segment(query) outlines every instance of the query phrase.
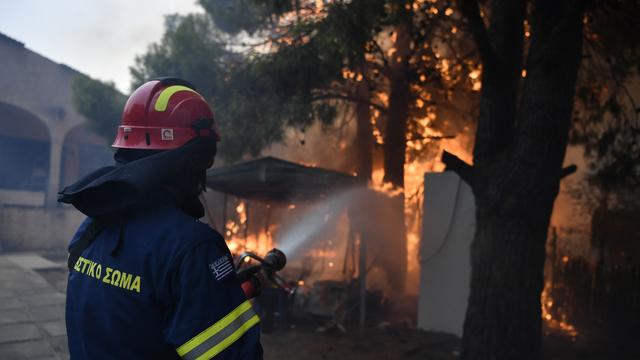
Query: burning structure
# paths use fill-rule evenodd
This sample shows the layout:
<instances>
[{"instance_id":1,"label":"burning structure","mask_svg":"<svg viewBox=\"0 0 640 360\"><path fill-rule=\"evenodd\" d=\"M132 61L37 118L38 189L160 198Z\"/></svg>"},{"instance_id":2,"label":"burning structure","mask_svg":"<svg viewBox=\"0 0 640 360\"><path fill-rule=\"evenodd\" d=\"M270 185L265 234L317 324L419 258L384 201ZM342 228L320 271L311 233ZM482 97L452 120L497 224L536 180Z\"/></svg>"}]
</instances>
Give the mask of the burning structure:
<instances>
[{"instance_id":1,"label":"burning structure","mask_svg":"<svg viewBox=\"0 0 640 360\"><path fill-rule=\"evenodd\" d=\"M368 189L357 177L339 172L296 164L271 157L267 157L241 164L210 170L207 176L207 187L225 193L221 213L223 229L232 252L251 250L260 252L277 245L293 258L300 259L299 267L310 271L309 266L320 267L325 274L319 277L337 279L343 276L347 281L356 274L356 249L364 238L376 249L384 246L386 251L377 251L369 260L370 266L379 265L383 268L390 285L395 288L403 288L404 273L393 261L398 258L390 254L404 254L405 243L392 235L393 219L387 216L383 218L381 212L374 209L384 208L380 203L385 201L384 197ZM233 207L236 213L228 213L228 194L237 197ZM209 221L215 225L215 218ZM320 262L314 265L309 262Z\"/></svg>"},{"instance_id":2,"label":"burning structure","mask_svg":"<svg viewBox=\"0 0 640 360\"><path fill-rule=\"evenodd\" d=\"M223 193L222 208L209 212L209 222L225 234L230 248L235 255L247 250L262 253L275 246L283 250L292 261L286 273L300 285L310 285L320 280L314 290L343 288L341 296L346 296L348 292L347 285L357 279L363 279L362 274L369 274L368 287L372 289L403 289L406 267L406 243L396 236L401 219L388 211L389 196L370 189L358 177L334 171L301 165L271 157L267 157L244 163L210 170L207 175L207 187ZM323 305L318 303L315 308L321 313L329 313L334 311L319 310ZM229 196L235 197L230 206ZM363 253L366 243L367 253Z\"/></svg>"}]
</instances>

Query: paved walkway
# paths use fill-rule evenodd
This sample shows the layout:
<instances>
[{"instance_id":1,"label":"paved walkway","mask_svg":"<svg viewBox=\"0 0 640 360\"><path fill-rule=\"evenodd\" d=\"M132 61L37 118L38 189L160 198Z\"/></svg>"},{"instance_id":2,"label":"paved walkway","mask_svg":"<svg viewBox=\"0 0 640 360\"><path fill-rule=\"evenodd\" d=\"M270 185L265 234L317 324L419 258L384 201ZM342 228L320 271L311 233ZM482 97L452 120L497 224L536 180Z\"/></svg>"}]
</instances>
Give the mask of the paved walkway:
<instances>
[{"instance_id":1,"label":"paved walkway","mask_svg":"<svg viewBox=\"0 0 640 360\"><path fill-rule=\"evenodd\" d=\"M0 254L0 359L8 360L21 359L68 359L68 353L64 315L66 276L66 264L50 261L36 254Z\"/></svg>"}]
</instances>

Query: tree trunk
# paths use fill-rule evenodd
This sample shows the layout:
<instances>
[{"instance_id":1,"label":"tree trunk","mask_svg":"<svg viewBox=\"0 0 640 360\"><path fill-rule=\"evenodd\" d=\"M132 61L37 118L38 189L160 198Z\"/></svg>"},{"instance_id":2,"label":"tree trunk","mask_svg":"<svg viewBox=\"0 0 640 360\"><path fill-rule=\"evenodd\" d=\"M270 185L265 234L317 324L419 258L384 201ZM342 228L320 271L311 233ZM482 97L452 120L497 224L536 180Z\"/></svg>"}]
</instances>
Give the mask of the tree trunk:
<instances>
[{"instance_id":1,"label":"tree trunk","mask_svg":"<svg viewBox=\"0 0 640 360\"><path fill-rule=\"evenodd\" d=\"M371 120L371 109L368 103L361 101L356 104L356 116L357 126L355 144L357 156L356 157L356 168L357 176L366 181L370 180L373 168L373 130ZM370 100L370 95L369 86L367 81L365 79L357 84L355 94L356 98ZM362 64L359 68L360 73L366 73L363 56Z\"/></svg>"},{"instance_id":2,"label":"tree trunk","mask_svg":"<svg viewBox=\"0 0 640 360\"><path fill-rule=\"evenodd\" d=\"M390 66L390 87L388 113L384 137L384 180L399 188L404 188L404 170L406 146L406 135L409 112L409 103L411 99L409 79L408 60L407 55L410 50L410 38L406 24L400 24L397 29L397 37L394 46L396 50L393 55L389 58Z\"/></svg>"},{"instance_id":3,"label":"tree trunk","mask_svg":"<svg viewBox=\"0 0 640 360\"><path fill-rule=\"evenodd\" d=\"M408 65L408 54L410 50L410 38L407 24L400 24L397 29L397 36L395 44L396 52L389 58L390 66L390 88L388 114L384 137L384 181L392 184L395 188L404 189L404 168L405 160L407 123L409 119L409 104L411 100ZM405 286L407 263L407 249L404 207L404 191L391 202L394 209L393 213L398 215L399 219L394 219L390 222L399 224L397 240L391 243L384 255L380 260L388 270L389 280L394 289L402 291Z\"/></svg>"},{"instance_id":4,"label":"tree trunk","mask_svg":"<svg viewBox=\"0 0 640 360\"><path fill-rule=\"evenodd\" d=\"M577 72L581 55L583 3L579 0L559 2L548 0L534 1L531 19L532 35L527 62L527 75L517 96L508 99L516 102L511 122L499 126L493 122L495 114L507 115L511 104L504 104L504 86L514 86L510 81L503 82L501 87L499 78L484 77L482 102L476 144L474 151L473 188L476 199L476 232L471 249L471 288L464 328L462 358L467 359L539 359L541 343L541 310L540 297L544 282L543 275L547 232L554 201L558 192L571 118ZM503 4L494 0L490 9L491 24L513 20L522 24L521 12L525 3L513 1L510 11L506 0ZM482 59L498 58L498 63L506 63L500 51L500 38L507 27L488 32L494 54ZM509 118L499 117L496 121L502 122ZM494 12L496 5L503 8ZM504 132L503 126L507 126L508 132Z\"/></svg>"}]
</instances>

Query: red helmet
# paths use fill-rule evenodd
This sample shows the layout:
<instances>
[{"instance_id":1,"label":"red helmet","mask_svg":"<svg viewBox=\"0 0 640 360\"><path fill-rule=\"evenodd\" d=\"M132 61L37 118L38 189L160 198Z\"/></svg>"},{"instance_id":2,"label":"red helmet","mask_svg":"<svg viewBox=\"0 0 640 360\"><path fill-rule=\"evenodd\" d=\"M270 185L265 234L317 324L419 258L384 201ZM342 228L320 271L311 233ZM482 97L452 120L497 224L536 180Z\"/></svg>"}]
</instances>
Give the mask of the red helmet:
<instances>
[{"instance_id":1,"label":"red helmet","mask_svg":"<svg viewBox=\"0 0 640 360\"><path fill-rule=\"evenodd\" d=\"M116 137L112 146L118 148L161 150L168 150L177 148L199 136L207 136L214 137L216 141L220 141L220 135L214 120L212 110L202 96L196 92L191 84L183 80L171 78L148 81L133 92L126 103Z\"/></svg>"}]
</instances>

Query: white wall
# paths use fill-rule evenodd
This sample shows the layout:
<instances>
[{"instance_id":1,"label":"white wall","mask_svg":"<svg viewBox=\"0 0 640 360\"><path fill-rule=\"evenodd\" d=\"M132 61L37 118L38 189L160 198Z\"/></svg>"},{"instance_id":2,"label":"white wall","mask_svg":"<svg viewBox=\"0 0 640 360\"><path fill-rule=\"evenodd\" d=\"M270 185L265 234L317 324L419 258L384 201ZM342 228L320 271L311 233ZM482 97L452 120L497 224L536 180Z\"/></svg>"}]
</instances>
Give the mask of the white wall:
<instances>
[{"instance_id":1,"label":"white wall","mask_svg":"<svg viewBox=\"0 0 640 360\"><path fill-rule=\"evenodd\" d=\"M470 275L470 246L475 230L475 201L471 188L454 173L449 171L442 173L425 173L425 188L423 222L423 229L420 252L420 282L418 312L418 327L425 330L445 332L461 336L469 293Z\"/></svg>"}]
</instances>

